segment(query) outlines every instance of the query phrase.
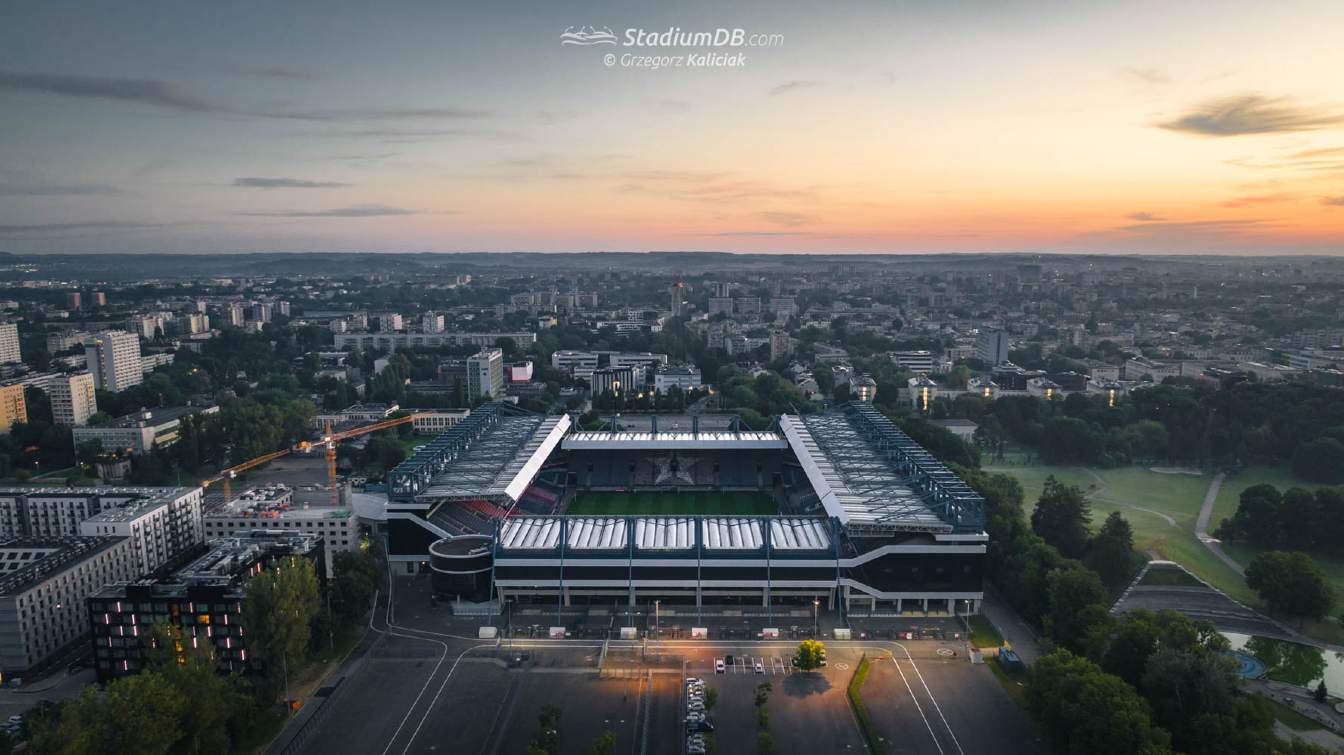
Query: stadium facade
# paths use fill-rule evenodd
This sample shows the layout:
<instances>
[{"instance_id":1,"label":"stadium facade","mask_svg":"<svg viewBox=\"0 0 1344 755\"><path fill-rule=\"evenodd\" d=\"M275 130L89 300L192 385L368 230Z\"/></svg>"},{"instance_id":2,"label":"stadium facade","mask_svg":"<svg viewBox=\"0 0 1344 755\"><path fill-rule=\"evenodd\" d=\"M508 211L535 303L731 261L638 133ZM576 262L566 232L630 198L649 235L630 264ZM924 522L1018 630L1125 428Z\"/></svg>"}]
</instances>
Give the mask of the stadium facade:
<instances>
[{"instance_id":1,"label":"stadium facade","mask_svg":"<svg viewBox=\"0 0 1344 755\"><path fill-rule=\"evenodd\" d=\"M423 447L389 474L387 523L389 558L403 571L430 570L436 591L465 600L618 607L659 602L666 606L823 606L847 612L978 612L986 547L982 498L869 404L854 403L826 413L781 416L771 431L747 431L734 426L701 431L699 418L681 418L691 426L659 430L656 417L647 431L578 431L568 415L544 416L493 402ZM772 515L744 514L734 508L742 498L767 502ZM656 513L637 510L650 502ZM596 512L623 509L618 516Z\"/></svg>"}]
</instances>

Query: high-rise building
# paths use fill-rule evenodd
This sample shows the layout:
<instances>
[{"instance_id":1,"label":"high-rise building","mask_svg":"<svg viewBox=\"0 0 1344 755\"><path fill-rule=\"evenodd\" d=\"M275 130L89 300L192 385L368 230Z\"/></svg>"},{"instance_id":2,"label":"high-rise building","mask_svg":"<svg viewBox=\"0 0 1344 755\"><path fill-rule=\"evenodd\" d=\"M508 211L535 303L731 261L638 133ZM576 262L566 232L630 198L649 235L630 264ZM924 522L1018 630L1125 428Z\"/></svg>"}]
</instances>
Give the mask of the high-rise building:
<instances>
[{"instance_id":1,"label":"high-rise building","mask_svg":"<svg viewBox=\"0 0 1344 755\"><path fill-rule=\"evenodd\" d=\"M97 412L96 398L94 380L89 372L60 376L49 383L47 391L50 398L54 423L70 426L81 426L86 425L90 416Z\"/></svg>"},{"instance_id":2,"label":"high-rise building","mask_svg":"<svg viewBox=\"0 0 1344 755\"><path fill-rule=\"evenodd\" d=\"M771 332L770 349L770 355L771 361L777 361L786 357L792 353L792 339L789 333L784 330L775 330Z\"/></svg>"},{"instance_id":3,"label":"high-rise building","mask_svg":"<svg viewBox=\"0 0 1344 755\"><path fill-rule=\"evenodd\" d=\"M684 282L678 281L670 287L670 303L671 315L678 318L682 313L682 302L684 291Z\"/></svg>"},{"instance_id":4,"label":"high-rise building","mask_svg":"<svg viewBox=\"0 0 1344 755\"><path fill-rule=\"evenodd\" d=\"M98 291L91 294L92 306L97 307L101 307L106 306L107 301L105 292Z\"/></svg>"},{"instance_id":5,"label":"high-rise building","mask_svg":"<svg viewBox=\"0 0 1344 755\"><path fill-rule=\"evenodd\" d=\"M980 332L976 343L977 358L986 363L992 367L1009 360L1009 339L1006 331L986 330Z\"/></svg>"},{"instance_id":6,"label":"high-rise building","mask_svg":"<svg viewBox=\"0 0 1344 755\"><path fill-rule=\"evenodd\" d=\"M252 307L252 319L263 323L271 321L273 314L273 306L271 302L255 302Z\"/></svg>"},{"instance_id":7,"label":"high-rise building","mask_svg":"<svg viewBox=\"0 0 1344 755\"><path fill-rule=\"evenodd\" d=\"M13 363L22 362L16 323L0 323L0 363Z\"/></svg>"},{"instance_id":8,"label":"high-rise building","mask_svg":"<svg viewBox=\"0 0 1344 755\"><path fill-rule=\"evenodd\" d=\"M14 384L0 386L0 433L7 434L15 423L27 421L26 405L24 397L24 388L23 384Z\"/></svg>"},{"instance_id":9,"label":"high-rise building","mask_svg":"<svg viewBox=\"0 0 1344 755\"><path fill-rule=\"evenodd\" d=\"M228 312L228 324L232 327L239 328L243 327L245 320L245 314L243 302L233 302L229 305Z\"/></svg>"},{"instance_id":10,"label":"high-rise building","mask_svg":"<svg viewBox=\"0 0 1344 755\"><path fill-rule=\"evenodd\" d=\"M80 309L82 305L82 298L80 292L68 292L66 295L66 303L67 309Z\"/></svg>"},{"instance_id":11,"label":"high-rise building","mask_svg":"<svg viewBox=\"0 0 1344 755\"><path fill-rule=\"evenodd\" d=\"M143 374L141 367L139 339L133 334L123 331L107 331L97 334L85 342L86 361L96 387L113 392L119 392L142 382Z\"/></svg>"},{"instance_id":12,"label":"high-rise building","mask_svg":"<svg viewBox=\"0 0 1344 755\"><path fill-rule=\"evenodd\" d=\"M422 317L422 331L426 333L440 333L444 331L445 327L445 320L444 315L433 312L427 312Z\"/></svg>"},{"instance_id":13,"label":"high-rise building","mask_svg":"<svg viewBox=\"0 0 1344 755\"><path fill-rule=\"evenodd\" d=\"M473 399L480 397L501 398L503 394L504 379L503 352L498 348L484 349L468 359L467 372L469 397Z\"/></svg>"}]
</instances>

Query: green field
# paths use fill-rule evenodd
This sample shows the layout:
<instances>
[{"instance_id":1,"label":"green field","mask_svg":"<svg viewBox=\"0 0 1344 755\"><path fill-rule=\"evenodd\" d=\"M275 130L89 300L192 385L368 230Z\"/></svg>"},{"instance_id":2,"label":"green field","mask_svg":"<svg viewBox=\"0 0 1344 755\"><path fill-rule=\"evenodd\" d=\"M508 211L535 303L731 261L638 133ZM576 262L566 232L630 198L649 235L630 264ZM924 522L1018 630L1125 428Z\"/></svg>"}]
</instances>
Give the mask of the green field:
<instances>
[{"instance_id":1,"label":"green field","mask_svg":"<svg viewBox=\"0 0 1344 755\"><path fill-rule=\"evenodd\" d=\"M691 491L687 492L591 492L579 494L569 506L566 513L574 515L614 516L627 515L655 516L694 515L775 515L778 510L771 495L757 492L735 492Z\"/></svg>"}]
</instances>

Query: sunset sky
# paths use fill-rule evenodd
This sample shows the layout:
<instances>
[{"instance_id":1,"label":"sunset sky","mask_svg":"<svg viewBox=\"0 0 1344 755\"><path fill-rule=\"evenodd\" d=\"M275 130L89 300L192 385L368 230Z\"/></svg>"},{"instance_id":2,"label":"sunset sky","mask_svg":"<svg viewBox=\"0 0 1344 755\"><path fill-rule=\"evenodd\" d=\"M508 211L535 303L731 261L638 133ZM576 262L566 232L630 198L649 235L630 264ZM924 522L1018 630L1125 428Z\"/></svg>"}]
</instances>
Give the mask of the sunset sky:
<instances>
[{"instance_id":1,"label":"sunset sky","mask_svg":"<svg viewBox=\"0 0 1344 755\"><path fill-rule=\"evenodd\" d=\"M757 252L1072 252L1344 254L1344 2L913 2L801 3L321 2L12 2L0 5L0 250L15 252L160 251L580 251L707 250ZM708 52L561 45L562 31L583 26L702 31L722 27L783 36L776 47L720 51L747 56L741 67L640 69L604 64L604 55Z\"/></svg>"}]
</instances>

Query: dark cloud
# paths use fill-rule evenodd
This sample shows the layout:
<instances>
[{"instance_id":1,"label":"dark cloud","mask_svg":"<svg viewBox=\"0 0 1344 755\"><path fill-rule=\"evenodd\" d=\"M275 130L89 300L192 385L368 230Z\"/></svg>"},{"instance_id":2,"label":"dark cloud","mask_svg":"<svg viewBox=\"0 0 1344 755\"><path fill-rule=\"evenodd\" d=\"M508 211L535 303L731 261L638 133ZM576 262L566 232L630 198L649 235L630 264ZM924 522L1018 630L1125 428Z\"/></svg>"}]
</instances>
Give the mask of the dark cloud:
<instances>
[{"instance_id":1,"label":"dark cloud","mask_svg":"<svg viewBox=\"0 0 1344 755\"><path fill-rule=\"evenodd\" d=\"M817 87L822 85L822 82L809 80L793 80L774 86L768 92L771 96L783 94L804 89Z\"/></svg>"},{"instance_id":2,"label":"dark cloud","mask_svg":"<svg viewBox=\"0 0 1344 755\"><path fill-rule=\"evenodd\" d=\"M1344 207L1344 195L1338 196L1321 197L1321 204L1328 206L1333 206Z\"/></svg>"},{"instance_id":3,"label":"dark cloud","mask_svg":"<svg viewBox=\"0 0 1344 755\"><path fill-rule=\"evenodd\" d=\"M0 225L0 236L11 237L37 236L42 237L54 234L67 234L74 231L105 231L142 229L163 227L162 224L118 221L85 221L79 222L39 224L16 224Z\"/></svg>"},{"instance_id":4,"label":"dark cloud","mask_svg":"<svg viewBox=\"0 0 1344 755\"><path fill-rule=\"evenodd\" d=\"M1124 69L1126 73L1146 83L1153 84L1166 84L1170 82L1170 76L1165 72L1156 68L1132 67Z\"/></svg>"},{"instance_id":5,"label":"dark cloud","mask_svg":"<svg viewBox=\"0 0 1344 755\"><path fill-rule=\"evenodd\" d=\"M182 91L176 86L167 82L144 79L62 75L52 74L24 74L0 70L0 89L34 92L71 97L81 97L133 102L186 111L208 111L216 109L203 101Z\"/></svg>"},{"instance_id":6,"label":"dark cloud","mask_svg":"<svg viewBox=\"0 0 1344 755\"><path fill-rule=\"evenodd\" d=\"M7 197L36 196L56 197L61 196L112 196L125 194L123 190L113 186L102 184L0 184L0 196Z\"/></svg>"},{"instance_id":7,"label":"dark cloud","mask_svg":"<svg viewBox=\"0 0 1344 755\"><path fill-rule=\"evenodd\" d=\"M1164 220L1165 219L1151 212L1144 212L1135 212L1127 214L1125 217L1130 220L1144 222L1151 222Z\"/></svg>"},{"instance_id":8,"label":"dark cloud","mask_svg":"<svg viewBox=\"0 0 1344 755\"><path fill-rule=\"evenodd\" d=\"M1330 108L1294 105L1289 98L1273 98L1252 94L1213 100L1174 120L1157 124L1160 128L1217 137L1270 133L1281 133L1314 130L1344 125L1344 114Z\"/></svg>"},{"instance_id":9,"label":"dark cloud","mask_svg":"<svg viewBox=\"0 0 1344 755\"><path fill-rule=\"evenodd\" d=\"M251 212L237 213L241 215L255 217L298 218L358 218L413 215L420 214L419 210L375 204L361 204L351 206L322 210L301 211L297 210L270 212Z\"/></svg>"},{"instance_id":10,"label":"dark cloud","mask_svg":"<svg viewBox=\"0 0 1344 755\"><path fill-rule=\"evenodd\" d=\"M284 177L241 177L234 180L233 185L239 187L268 189L279 188L339 188L351 186L347 183L327 181L317 181Z\"/></svg>"}]
</instances>

